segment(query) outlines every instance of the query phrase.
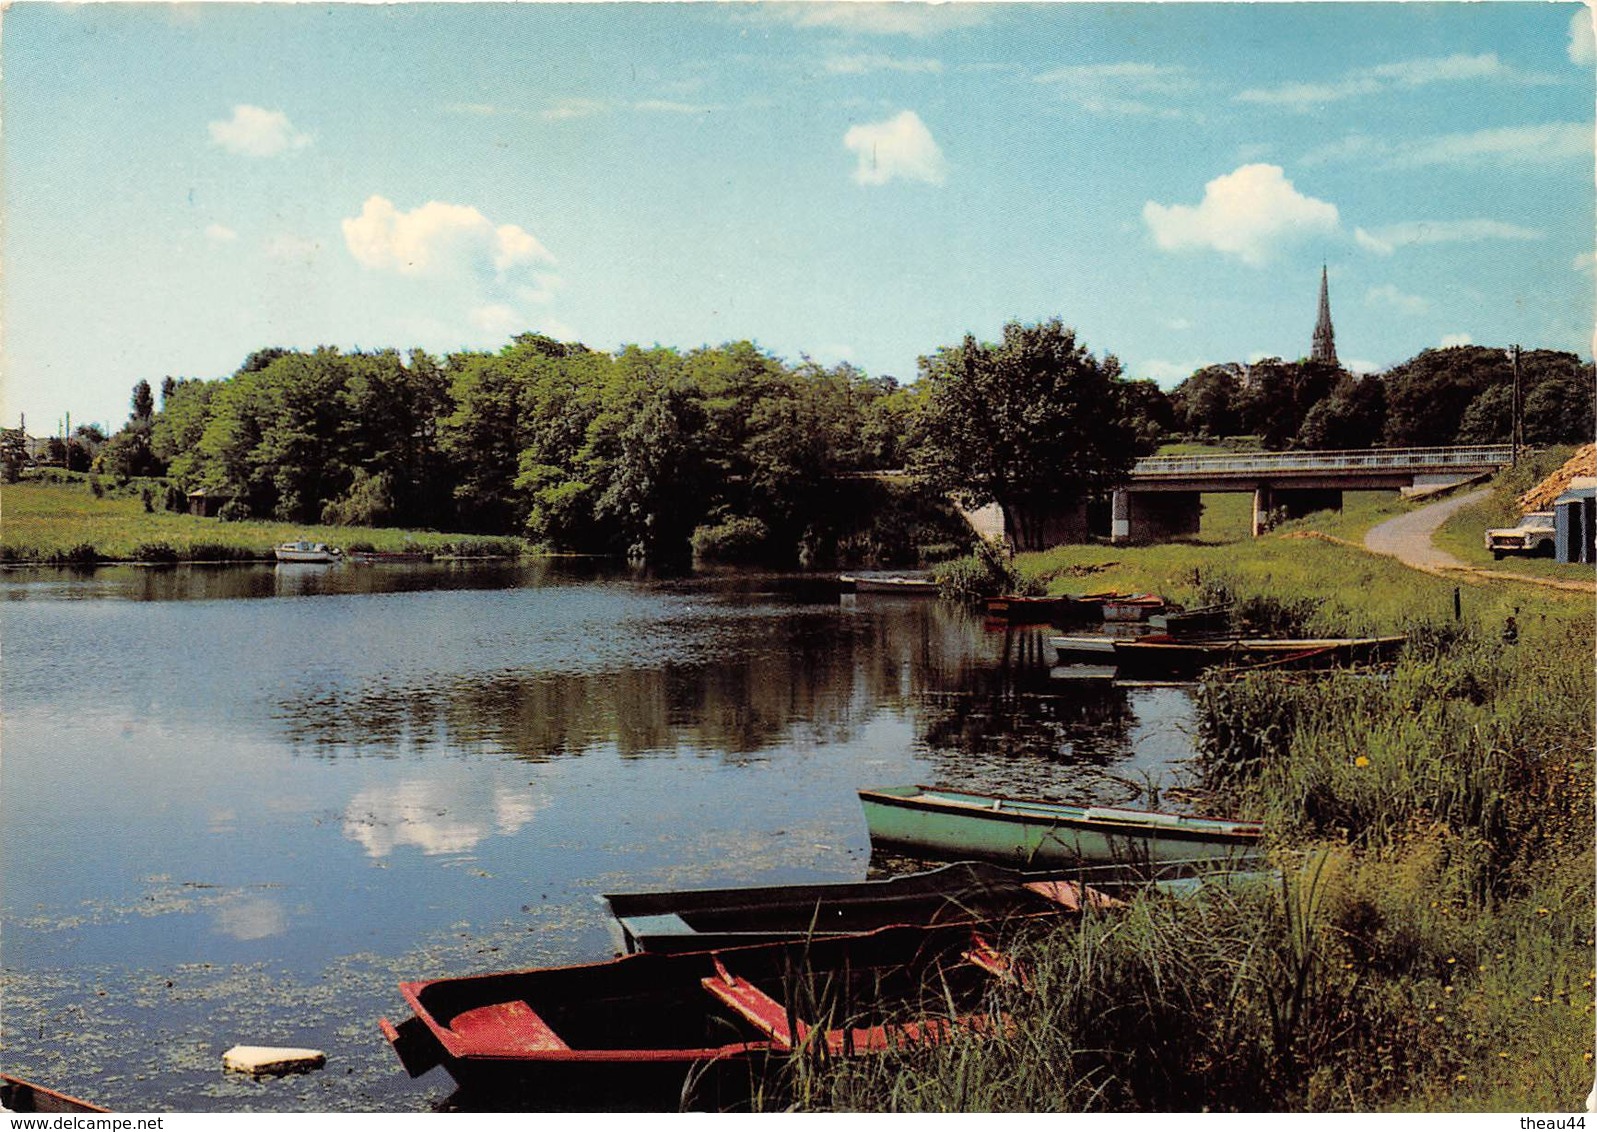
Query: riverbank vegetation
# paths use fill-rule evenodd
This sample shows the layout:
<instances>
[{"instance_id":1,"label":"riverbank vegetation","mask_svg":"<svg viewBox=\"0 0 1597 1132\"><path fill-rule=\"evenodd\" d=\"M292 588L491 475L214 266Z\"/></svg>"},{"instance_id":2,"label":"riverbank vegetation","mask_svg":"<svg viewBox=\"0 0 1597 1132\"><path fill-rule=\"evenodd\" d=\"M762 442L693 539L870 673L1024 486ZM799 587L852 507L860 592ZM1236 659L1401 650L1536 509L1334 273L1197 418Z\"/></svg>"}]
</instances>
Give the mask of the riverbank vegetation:
<instances>
[{"instance_id":1,"label":"riverbank vegetation","mask_svg":"<svg viewBox=\"0 0 1597 1132\"><path fill-rule=\"evenodd\" d=\"M1473 346L1427 351L1385 373L1357 376L1320 363L1276 360L1206 367L1169 392L1125 374L1113 353L1093 354L1059 318L1006 324L996 344L970 336L922 356L914 384L803 359L790 365L746 341L688 350L630 345L609 353L527 332L494 353L257 349L227 378L136 384L128 421L113 434L90 423L34 452L19 428L0 431L0 471L9 485L41 461L119 485L151 479L156 510L184 511L191 492L204 492L206 515L295 526L402 528L522 539L550 549L634 556L658 563L757 560L769 565L904 565L924 561L962 540L947 501L1002 507L1011 535L1027 549L1086 529L1085 503L1122 477L1134 458L1168 442L1244 448L1359 448L1505 441L1512 426L1513 365L1503 351ZM1532 446L1584 440L1593 430L1592 366L1572 354L1530 349L1519 360L1524 436ZM913 473L886 496L909 509L877 525L887 472ZM893 539L913 527L923 546Z\"/></svg>"},{"instance_id":2,"label":"riverbank vegetation","mask_svg":"<svg viewBox=\"0 0 1597 1132\"><path fill-rule=\"evenodd\" d=\"M938 1047L795 1071L793 1088L801 1108L871 1111L1566 1111L1582 1104L1593 1077L1594 992L1592 639L1592 598L1527 584L1435 578L1331 540L1301 537L1300 530L1222 546L1064 548L1016 558L1015 568L1056 592L1086 588L1159 589L1187 598L1222 593L1295 616L1299 630L1320 633L1408 632L1411 644L1389 674L1264 672L1208 679L1200 686L1198 747L1208 810L1264 820L1275 878L1182 900L1148 896L1021 947L1028 982L1000 988L991 1004L994 1025ZM1367 517L1391 506L1369 501Z\"/></svg>"}]
</instances>

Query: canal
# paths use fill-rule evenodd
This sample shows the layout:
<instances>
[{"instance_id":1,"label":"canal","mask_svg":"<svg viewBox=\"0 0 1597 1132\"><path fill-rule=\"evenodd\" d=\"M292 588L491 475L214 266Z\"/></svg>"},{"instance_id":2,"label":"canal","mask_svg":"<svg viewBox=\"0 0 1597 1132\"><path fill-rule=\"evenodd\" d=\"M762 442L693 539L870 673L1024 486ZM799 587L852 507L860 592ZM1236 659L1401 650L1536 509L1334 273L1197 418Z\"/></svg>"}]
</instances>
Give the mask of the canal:
<instances>
[{"instance_id":1,"label":"canal","mask_svg":"<svg viewBox=\"0 0 1597 1132\"><path fill-rule=\"evenodd\" d=\"M1004 630L944 601L840 593L825 579L731 573L657 580L586 560L539 560L513 565L309 566L9 571L0 575L3 748L0 752L0 1059L7 1070L117 1109L137 1111L423 1111L448 1105L452 1084L440 1070L411 1082L378 1033L378 1017L403 1013L397 980L609 958L616 947L598 895L654 888L857 879L906 865L872 858L856 789L914 781L1076 801L1183 807L1193 710L1186 690L1050 677L1044 629ZM221 1052L236 1044L311 1046L328 1052L325 1070L260 1082L221 1072Z\"/></svg>"}]
</instances>

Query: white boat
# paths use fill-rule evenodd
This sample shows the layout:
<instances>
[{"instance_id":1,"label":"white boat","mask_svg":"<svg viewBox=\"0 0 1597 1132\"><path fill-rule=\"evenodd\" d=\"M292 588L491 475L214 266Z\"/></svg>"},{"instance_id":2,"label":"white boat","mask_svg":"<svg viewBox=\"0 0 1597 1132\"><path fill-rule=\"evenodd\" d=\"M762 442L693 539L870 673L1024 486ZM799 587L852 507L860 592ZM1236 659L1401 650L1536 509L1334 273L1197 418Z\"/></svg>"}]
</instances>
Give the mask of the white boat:
<instances>
[{"instance_id":1,"label":"white boat","mask_svg":"<svg viewBox=\"0 0 1597 1132\"><path fill-rule=\"evenodd\" d=\"M338 561L341 555L341 551L324 543L301 540L278 544L274 549L275 559L281 563L313 563L328 564Z\"/></svg>"}]
</instances>

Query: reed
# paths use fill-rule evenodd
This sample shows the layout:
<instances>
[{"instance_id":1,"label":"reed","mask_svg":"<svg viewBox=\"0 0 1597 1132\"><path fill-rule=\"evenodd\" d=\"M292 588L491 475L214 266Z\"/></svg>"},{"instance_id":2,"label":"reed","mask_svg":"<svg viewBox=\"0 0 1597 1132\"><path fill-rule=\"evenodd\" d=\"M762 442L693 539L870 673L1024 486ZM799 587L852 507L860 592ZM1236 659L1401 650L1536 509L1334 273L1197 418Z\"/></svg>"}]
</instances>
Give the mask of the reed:
<instances>
[{"instance_id":1,"label":"reed","mask_svg":"<svg viewBox=\"0 0 1597 1132\"><path fill-rule=\"evenodd\" d=\"M1264 671L1204 681L1198 693L1200 763L1223 804L1264 820L1276 879L1181 900L1142 894L1122 913L1084 916L1080 924L1021 946L1028 986L1005 988L1001 1031L841 1068L807 1096L816 1107L852 1110L1073 1111L1560 1111L1582 1103L1593 1077L1594 919L1593 613L1590 595L1424 575L1343 544L1402 503L1358 499L1339 516L1311 516L1270 537L1221 546L1069 547L1017 560L1056 592L1085 588L1151 589L1194 604L1222 593L1318 635L1406 632L1410 646L1390 670L1309 675Z\"/></svg>"}]
</instances>

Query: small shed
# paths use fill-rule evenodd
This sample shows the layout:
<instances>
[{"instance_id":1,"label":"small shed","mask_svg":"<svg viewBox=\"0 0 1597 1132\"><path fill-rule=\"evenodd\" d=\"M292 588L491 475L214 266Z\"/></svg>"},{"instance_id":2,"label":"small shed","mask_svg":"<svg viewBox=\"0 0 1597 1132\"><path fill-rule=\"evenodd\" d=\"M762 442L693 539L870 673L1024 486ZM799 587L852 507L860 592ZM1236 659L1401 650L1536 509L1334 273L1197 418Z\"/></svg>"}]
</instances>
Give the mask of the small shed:
<instances>
[{"instance_id":1,"label":"small shed","mask_svg":"<svg viewBox=\"0 0 1597 1132\"><path fill-rule=\"evenodd\" d=\"M1570 488L1556 499L1554 505L1555 527L1555 559L1562 563L1597 563L1597 479L1582 476L1572 482Z\"/></svg>"},{"instance_id":2,"label":"small shed","mask_svg":"<svg viewBox=\"0 0 1597 1132\"><path fill-rule=\"evenodd\" d=\"M199 517L216 517L221 508L235 497L232 494L215 489L198 489L187 494L188 514Z\"/></svg>"}]
</instances>

